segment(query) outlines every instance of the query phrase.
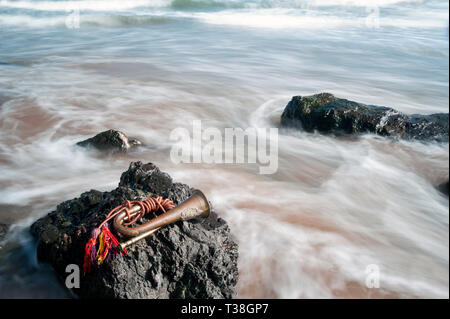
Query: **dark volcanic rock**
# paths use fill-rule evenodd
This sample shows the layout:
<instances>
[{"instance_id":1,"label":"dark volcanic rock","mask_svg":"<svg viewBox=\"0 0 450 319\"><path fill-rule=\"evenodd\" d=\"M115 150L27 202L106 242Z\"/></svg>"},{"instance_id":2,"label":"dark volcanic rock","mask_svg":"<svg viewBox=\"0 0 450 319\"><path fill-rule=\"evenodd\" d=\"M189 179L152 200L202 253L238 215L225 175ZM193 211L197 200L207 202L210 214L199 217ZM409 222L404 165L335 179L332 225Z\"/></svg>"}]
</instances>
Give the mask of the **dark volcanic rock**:
<instances>
[{"instance_id":1,"label":"dark volcanic rock","mask_svg":"<svg viewBox=\"0 0 450 319\"><path fill-rule=\"evenodd\" d=\"M153 235L129 247L127 256L120 256L104 264L100 268L81 278L81 288L72 290L81 297L122 298L230 298L234 296L238 276L237 265L237 247L231 237L227 223L214 212L205 220L194 220L179 222L162 228ZM53 212L35 222L31 227L31 231L38 239L37 252L39 260L50 263L63 280L66 276L65 269L68 264L78 264L82 270L84 247L90 236L91 230L99 224L110 210L126 200L143 199L159 195L170 198L176 204L188 198L192 193L193 189L186 185L173 182L169 175L160 171L154 164L131 163L129 170L123 173L118 188L110 192L89 191L82 194L77 198L61 203Z\"/></svg>"},{"instance_id":2,"label":"dark volcanic rock","mask_svg":"<svg viewBox=\"0 0 450 319\"><path fill-rule=\"evenodd\" d=\"M321 93L313 96L294 96L287 105L281 117L281 126L301 128L309 132L316 130L325 133L343 133L350 134L373 133L380 135L406 139L411 139L429 141L448 142L449 114L445 113L426 115L407 115L387 107L362 104L344 99L337 98L333 95L328 93Z\"/></svg>"},{"instance_id":3,"label":"dark volcanic rock","mask_svg":"<svg viewBox=\"0 0 450 319\"><path fill-rule=\"evenodd\" d=\"M444 194L448 196L449 196L449 181L448 181L444 183L443 183L438 186L438 190L442 192Z\"/></svg>"},{"instance_id":4,"label":"dark volcanic rock","mask_svg":"<svg viewBox=\"0 0 450 319\"><path fill-rule=\"evenodd\" d=\"M119 131L115 130L108 130L98 134L93 137L83 141L76 143L76 145L84 147L93 148L101 151L116 152L127 152L132 148L143 144L135 138L129 138L123 133Z\"/></svg>"},{"instance_id":5,"label":"dark volcanic rock","mask_svg":"<svg viewBox=\"0 0 450 319\"><path fill-rule=\"evenodd\" d=\"M1 241L6 234L9 228L9 226L4 224L0 224L0 239Z\"/></svg>"}]
</instances>

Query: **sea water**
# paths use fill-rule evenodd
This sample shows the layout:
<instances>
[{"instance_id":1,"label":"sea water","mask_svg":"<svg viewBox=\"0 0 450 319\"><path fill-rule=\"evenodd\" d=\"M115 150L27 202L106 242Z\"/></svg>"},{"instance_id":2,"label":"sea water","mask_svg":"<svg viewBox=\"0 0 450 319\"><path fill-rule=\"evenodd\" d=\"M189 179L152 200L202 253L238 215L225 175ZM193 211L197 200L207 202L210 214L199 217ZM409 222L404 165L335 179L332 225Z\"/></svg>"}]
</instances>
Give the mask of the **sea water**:
<instances>
[{"instance_id":1,"label":"sea water","mask_svg":"<svg viewBox=\"0 0 450 319\"><path fill-rule=\"evenodd\" d=\"M370 135L349 139L291 130L278 131L278 171L262 176L254 164L174 164L170 159L170 133L178 127L190 129L194 120L202 120L205 126L219 128L278 127L282 111L292 96L327 92L362 103L389 106L406 113L448 112L449 84L448 2L444 0L377 0L373 1L343 0L216 0L85 0L63 1L1 0L0 5L0 223L11 224L11 230L0 245L0 297L67 297L51 268L36 261L35 243L27 231L31 223L55 209L56 205L91 189L113 190L131 161L153 162L175 179L204 191L220 216L227 220L239 248L238 297L309 298L425 297L449 298L449 200L435 188L449 178L449 144L395 141ZM142 140L146 145L127 155L103 156L72 147L76 143L112 127ZM368 276L377 274L376 287L368 285Z\"/></svg>"}]
</instances>

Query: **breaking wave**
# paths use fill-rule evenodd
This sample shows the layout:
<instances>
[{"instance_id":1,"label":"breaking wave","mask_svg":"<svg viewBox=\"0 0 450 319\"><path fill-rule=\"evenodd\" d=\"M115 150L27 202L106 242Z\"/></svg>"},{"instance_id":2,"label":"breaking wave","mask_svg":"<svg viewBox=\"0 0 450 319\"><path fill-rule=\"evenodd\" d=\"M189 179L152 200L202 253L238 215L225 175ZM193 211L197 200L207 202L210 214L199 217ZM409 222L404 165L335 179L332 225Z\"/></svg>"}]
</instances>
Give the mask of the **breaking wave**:
<instances>
[{"instance_id":1,"label":"breaking wave","mask_svg":"<svg viewBox=\"0 0 450 319\"><path fill-rule=\"evenodd\" d=\"M257 12L248 11L246 12L229 12L229 11L209 13L198 13L192 16L203 22L211 24L239 26L245 26L259 28L288 29L292 28L297 29L322 29L351 28L359 28L370 27L373 22L370 16L354 17L344 17L329 15L308 15L310 14L299 15L289 10L270 9ZM378 23L378 27L411 28L445 28L448 24L448 15L442 14L438 17L431 17L427 19L395 18L381 17Z\"/></svg>"},{"instance_id":2,"label":"breaking wave","mask_svg":"<svg viewBox=\"0 0 450 319\"><path fill-rule=\"evenodd\" d=\"M19 9L23 9L41 11L66 11L76 9L90 11L116 11L127 10L144 7L164 7L171 3L170 1L162 0L129 0L125 1L117 0L96 0L90 1L86 0L78 1L23 1L12 1L9 0L5 1L1 1L0 5L4 7Z\"/></svg>"},{"instance_id":3,"label":"breaking wave","mask_svg":"<svg viewBox=\"0 0 450 319\"><path fill-rule=\"evenodd\" d=\"M72 0L64 1L22 1L2 0L0 5L11 8L45 11L63 11L74 8L81 10L100 11L109 11L126 10L145 7L150 8L172 8L180 10L189 10L203 8L250 8L254 9L259 8L308 8L313 7L352 6L359 7L376 6L381 7L404 3L421 3L423 0L271 0L252 0L248 1L242 0L217 1L213 0L129 0L125 1L117 0L80 0L76 1Z\"/></svg>"},{"instance_id":4,"label":"breaking wave","mask_svg":"<svg viewBox=\"0 0 450 319\"><path fill-rule=\"evenodd\" d=\"M84 15L80 17L80 27L117 27L131 25L146 25L164 23L173 20L169 17L151 16L125 15L120 15L92 14L90 15ZM42 17L42 18L24 15L10 16L0 16L0 24L14 26L25 26L34 28L57 27L65 27L68 19L66 16Z\"/></svg>"},{"instance_id":5,"label":"breaking wave","mask_svg":"<svg viewBox=\"0 0 450 319\"><path fill-rule=\"evenodd\" d=\"M304 1L295 0L251 1L234 0L226 1L202 0L136 0L122 1L118 0L42 1L17 1L5 0L0 3L0 25L31 27L51 27L64 25L68 13L78 9L81 26L112 26L149 24L161 22L187 19L191 21L217 25L259 28L284 29L317 29L370 28L376 18L377 27L412 28L448 28L448 3L438 2L429 2L427 12L411 6L422 1L388 0L368 1L346 0ZM400 14L394 6L390 8L392 14L381 14L379 9L385 6L391 6L401 3L402 9Z\"/></svg>"}]
</instances>

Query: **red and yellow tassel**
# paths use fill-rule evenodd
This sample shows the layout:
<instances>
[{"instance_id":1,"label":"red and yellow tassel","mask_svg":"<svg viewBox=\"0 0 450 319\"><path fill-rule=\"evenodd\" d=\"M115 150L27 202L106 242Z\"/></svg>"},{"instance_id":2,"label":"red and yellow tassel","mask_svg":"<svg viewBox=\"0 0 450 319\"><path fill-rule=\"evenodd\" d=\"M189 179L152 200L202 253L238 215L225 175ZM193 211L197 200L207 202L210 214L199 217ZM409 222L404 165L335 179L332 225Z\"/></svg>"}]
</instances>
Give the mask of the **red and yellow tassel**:
<instances>
[{"instance_id":1,"label":"red and yellow tassel","mask_svg":"<svg viewBox=\"0 0 450 319\"><path fill-rule=\"evenodd\" d=\"M85 247L84 263L83 268L84 274L91 272L93 266L99 267L106 259L117 256L120 253L126 256L127 252L125 249L121 250L117 239L111 232L106 224L101 227L101 229L97 228L92 231L91 237ZM98 243L98 249L96 248Z\"/></svg>"}]
</instances>

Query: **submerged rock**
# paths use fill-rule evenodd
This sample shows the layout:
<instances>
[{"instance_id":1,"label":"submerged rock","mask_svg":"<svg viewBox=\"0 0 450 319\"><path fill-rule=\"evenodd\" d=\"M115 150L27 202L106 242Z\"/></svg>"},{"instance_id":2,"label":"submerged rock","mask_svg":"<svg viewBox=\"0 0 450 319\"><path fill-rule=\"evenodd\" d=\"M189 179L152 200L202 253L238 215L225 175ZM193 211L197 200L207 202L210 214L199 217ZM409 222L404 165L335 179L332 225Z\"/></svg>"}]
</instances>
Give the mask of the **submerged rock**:
<instances>
[{"instance_id":1,"label":"submerged rock","mask_svg":"<svg viewBox=\"0 0 450 319\"><path fill-rule=\"evenodd\" d=\"M448 196L449 196L449 181L448 181L444 183L443 183L438 186L438 190L444 194Z\"/></svg>"},{"instance_id":2,"label":"submerged rock","mask_svg":"<svg viewBox=\"0 0 450 319\"><path fill-rule=\"evenodd\" d=\"M110 130L105 131L98 134L93 137L77 143L75 144L82 147L94 148L100 151L117 152L127 152L132 148L143 144L140 141L134 138L129 138L122 132L115 130L110 129Z\"/></svg>"},{"instance_id":3,"label":"submerged rock","mask_svg":"<svg viewBox=\"0 0 450 319\"><path fill-rule=\"evenodd\" d=\"M337 98L333 95L328 93L321 93L313 96L294 96L287 105L281 116L281 126L300 128L310 132L316 130L323 133L341 133L350 134L373 133L384 136L406 139L411 139L427 141L448 142L449 114L445 113L426 115L406 115L388 107L362 104L344 99Z\"/></svg>"},{"instance_id":4,"label":"submerged rock","mask_svg":"<svg viewBox=\"0 0 450 319\"><path fill-rule=\"evenodd\" d=\"M194 220L178 222L161 228L153 235L136 243L128 248L128 256L118 256L85 276L81 276L81 287L72 291L81 297L120 298L230 298L234 296L238 276L237 265L238 249L231 237L228 224L213 211L206 220ZM37 252L39 260L51 264L57 273L63 280L68 275L65 271L67 264L77 264L82 269L85 243L89 240L91 230L99 225L109 211L127 200L140 200L159 195L171 199L176 205L188 198L194 190L187 185L173 182L170 176L150 163L133 162L127 171L122 174L119 185L116 189L110 192L102 192L94 190L83 193L80 197L62 203L52 212L35 222L31 227L32 234L38 238Z\"/></svg>"},{"instance_id":5,"label":"submerged rock","mask_svg":"<svg viewBox=\"0 0 450 319\"><path fill-rule=\"evenodd\" d=\"M0 222L0 239L1 241L6 234L9 228L9 226L5 224L1 224Z\"/></svg>"}]
</instances>

